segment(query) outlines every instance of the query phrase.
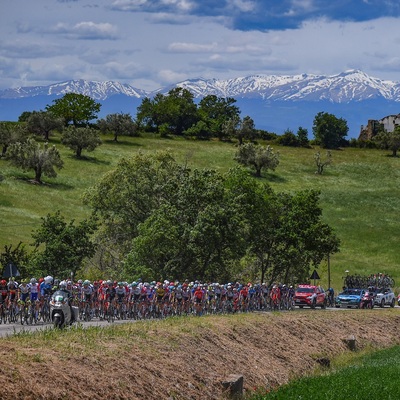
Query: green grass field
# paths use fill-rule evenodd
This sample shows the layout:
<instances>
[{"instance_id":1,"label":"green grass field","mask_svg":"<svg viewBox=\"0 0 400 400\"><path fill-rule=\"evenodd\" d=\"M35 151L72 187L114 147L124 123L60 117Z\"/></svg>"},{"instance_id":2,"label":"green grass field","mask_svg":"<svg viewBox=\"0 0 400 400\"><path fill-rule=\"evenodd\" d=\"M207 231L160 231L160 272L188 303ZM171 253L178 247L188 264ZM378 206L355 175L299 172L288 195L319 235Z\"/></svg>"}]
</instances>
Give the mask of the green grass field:
<instances>
[{"instance_id":1,"label":"green grass field","mask_svg":"<svg viewBox=\"0 0 400 400\"><path fill-rule=\"evenodd\" d=\"M376 399L383 399L387 400L400 398L400 387L398 381L398 377L400 373L400 347L396 346L391 348L374 352L366 355L360 356L350 362L347 366L339 368L335 371L317 376L303 378L292 382L267 395L254 396L251 400L293 400L303 399L312 400L322 399L326 400L347 399L357 400Z\"/></svg>"},{"instance_id":2,"label":"green grass field","mask_svg":"<svg viewBox=\"0 0 400 400\"><path fill-rule=\"evenodd\" d=\"M309 188L320 189L324 221L334 228L341 241L341 251L330 258L331 280L336 291L340 288L346 269L351 274L387 273L391 275L399 286L400 273L397 264L397 250L400 244L400 229L398 216L400 208L400 158L389 157L390 152L380 150L347 148L333 152L332 165L327 166L323 175L315 174L314 154L318 149L305 149L273 146L280 154L280 164L274 173L263 173L263 179L277 191L296 191ZM29 179L33 178L33 172L24 173L20 170L11 166L6 160L0 159L0 175L4 176L0 184L0 248L10 244L16 245L21 241L30 245L32 231L40 226L42 217L59 210L65 218L79 221L88 216L91 210L82 204L82 195L85 189L93 185L100 176L115 166L121 157L127 157L139 151L148 152L159 150L169 150L179 162L186 163L193 168L211 168L223 172L235 165L233 158L236 148L234 143L192 141L179 138L162 139L147 135L139 138L121 137L119 143L113 142L111 136L103 137L103 144L92 153L82 153L86 157L81 160L75 159L72 152L60 144L60 137L54 136L50 141L60 149L65 165L56 179L43 178L45 184L41 186L30 183ZM326 287L328 282L327 265L326 261L320 267L321 284Z\"/></svg>"}]
</instances>

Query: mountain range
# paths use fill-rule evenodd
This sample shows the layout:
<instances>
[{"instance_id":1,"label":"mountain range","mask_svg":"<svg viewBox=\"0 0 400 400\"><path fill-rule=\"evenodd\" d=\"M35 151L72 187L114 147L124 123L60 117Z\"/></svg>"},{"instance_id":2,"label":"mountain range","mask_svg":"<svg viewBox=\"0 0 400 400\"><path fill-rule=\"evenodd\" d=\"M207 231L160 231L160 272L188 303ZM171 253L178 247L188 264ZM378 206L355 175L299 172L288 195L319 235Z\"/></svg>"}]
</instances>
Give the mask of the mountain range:
<instances>
[{"instance_id":1,"label":"mountain range","mask_svg":"<svg viewBox=\"0 0 400 400\"><path fill-rule=\"evenodd\" d=\"M5 89L0 91L0 120L16 120L23 111L42 110L54 100L69 92L85 94L100 102L102 105L99 117L118 112L130 113L134 118L137 108L145 97L152 97L158 93L167 94L173 87L182 87L192 92L196 101L210 94L220 97L233 97L243 116L249 115L254 121L257 128L281 134L287 129L296 132L299 126L307 129L311 137L314 116L320 111L332 113L339 118L345 118L349 127L349 138L358 137L361 125L366 125L369 119L380 119L388 115L400 113L400 83L371 77L359 70L350 70L339 74L330 76L306 74L296 75L257 75L223 80L219 79L192 79L179 82L150 92L122 83L110 81L96 81L74 80L52 84L47 86L36 86Z\"/></svg>"}]
</instances>

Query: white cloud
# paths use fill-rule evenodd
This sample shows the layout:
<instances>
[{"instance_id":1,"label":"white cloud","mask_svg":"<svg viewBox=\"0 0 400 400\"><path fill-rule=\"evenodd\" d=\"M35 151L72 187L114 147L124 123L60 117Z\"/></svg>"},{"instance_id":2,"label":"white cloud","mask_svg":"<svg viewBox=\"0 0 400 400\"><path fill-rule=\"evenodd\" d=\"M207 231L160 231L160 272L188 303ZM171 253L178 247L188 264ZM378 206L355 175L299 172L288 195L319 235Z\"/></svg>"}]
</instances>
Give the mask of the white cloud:
<instances>
[{"instance_id":1,"label":"white cloud","mask_svg":"<svg viewBox=\"0 0 400 400\"><path fill-rule=\"evenodd\" d=\"M72 39L89 39L93 40L104 39L113 40L117 39L116 28L112 24L108 23L96 23L89 21L84 21L72 25L62 22L58 23L52 28L49 30L53 33L62 34L67 38Z\"/></svg>"},{"instance_id":2,"label":"white cloud","mask_svg":"<svg viewBox=\"0 0 400 400\"><path fill-rule=\"evenodd\" d=\"M178 82L187 79L188 77L187 73L180 73L174 70L163 69L158 72L157 75L165 84L169 84Z\"/></svg>"},{"instance_id":3,"label":"white cloud","mask_svg":"<svg viewBox=\"0 0 400 400\"><path fill-rule=\"evenodd\" d=\"M182 53L205 53L216 51L218 48L218 44L214 42L215 43L205 44L201 44L191 43L179 42L177 43L172 43L168 46L168 50L171 52Z\"/></svg>"}]
</instances>

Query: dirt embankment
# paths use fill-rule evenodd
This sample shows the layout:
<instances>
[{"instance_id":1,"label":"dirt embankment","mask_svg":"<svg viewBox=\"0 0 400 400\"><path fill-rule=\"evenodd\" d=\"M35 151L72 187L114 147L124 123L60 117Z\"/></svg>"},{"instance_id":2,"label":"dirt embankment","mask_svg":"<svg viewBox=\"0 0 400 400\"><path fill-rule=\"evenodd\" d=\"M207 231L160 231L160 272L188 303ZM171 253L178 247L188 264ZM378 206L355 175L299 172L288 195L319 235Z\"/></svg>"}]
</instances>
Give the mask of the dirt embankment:
<instances>
[{"instance_id":1,"label":"dirt embankment","mask_svg":"<svg viewBox=\"0 0 400 400\"><path fill-rule=\"evenodd\" d=\"M359 349L366 346L385 347L399 343L398 332L400 320L400 309L389 310L319 311L306 310L299 312L277 314L273 313L216 317L187 318L120 325L108 331L99 329L79 330L0 339L0 356L2 360L2 383L0 391L0 399L150 399L220 399L224 397L221 381L230 374L239 374L244 376L244 388L247 393L261 387L269 388L285 383L294 376L305 374L317 366L316 358L321 357L330 358L348 350L343 340L354 334Z\"/></svg>"}]
</instances>

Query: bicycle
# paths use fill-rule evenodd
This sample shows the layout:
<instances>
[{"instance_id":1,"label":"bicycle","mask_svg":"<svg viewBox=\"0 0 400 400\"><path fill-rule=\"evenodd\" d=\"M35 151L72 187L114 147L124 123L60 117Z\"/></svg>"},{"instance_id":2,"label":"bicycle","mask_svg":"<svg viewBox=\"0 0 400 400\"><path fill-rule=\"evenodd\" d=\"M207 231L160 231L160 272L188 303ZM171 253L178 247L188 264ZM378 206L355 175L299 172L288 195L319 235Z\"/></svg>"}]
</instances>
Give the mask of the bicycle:
<instances>
[{"instance_id":1,"label":"bicycle","mask_svg":"<svg viewBox=\"0 0 400 400\"><path fill-rule=\"evenodd\" d=\"M20 321L21 325L28 324L29 322L29 318L30 300L26 300L25 302L21 300L18 301L20 307L20 311L19 315L20 317Z\"/></svg>"},{"instance_id":2,"label":"bicycle","mask_svg":"<svg viewBox=\"0 0 400 400\"><path fill-rule=\"evenodd\" d=\"M105 304L105 318L107 321L107 322L111 323L115 321L115 309L112 301L107 301L103 304Z\"/></svg>"},{"instance_id":3,"label":"bicycle","mask_svg":"<svg viewBox=\"0 0 400 400\"><path fill-rule=\"evenodd\" d=\"M7 318L9 323L15 323L17 320L18 316L18 312L17 303L16 305L15 301L10 301L8 305L7 312Z\"/></svg>"}]
</instances>

